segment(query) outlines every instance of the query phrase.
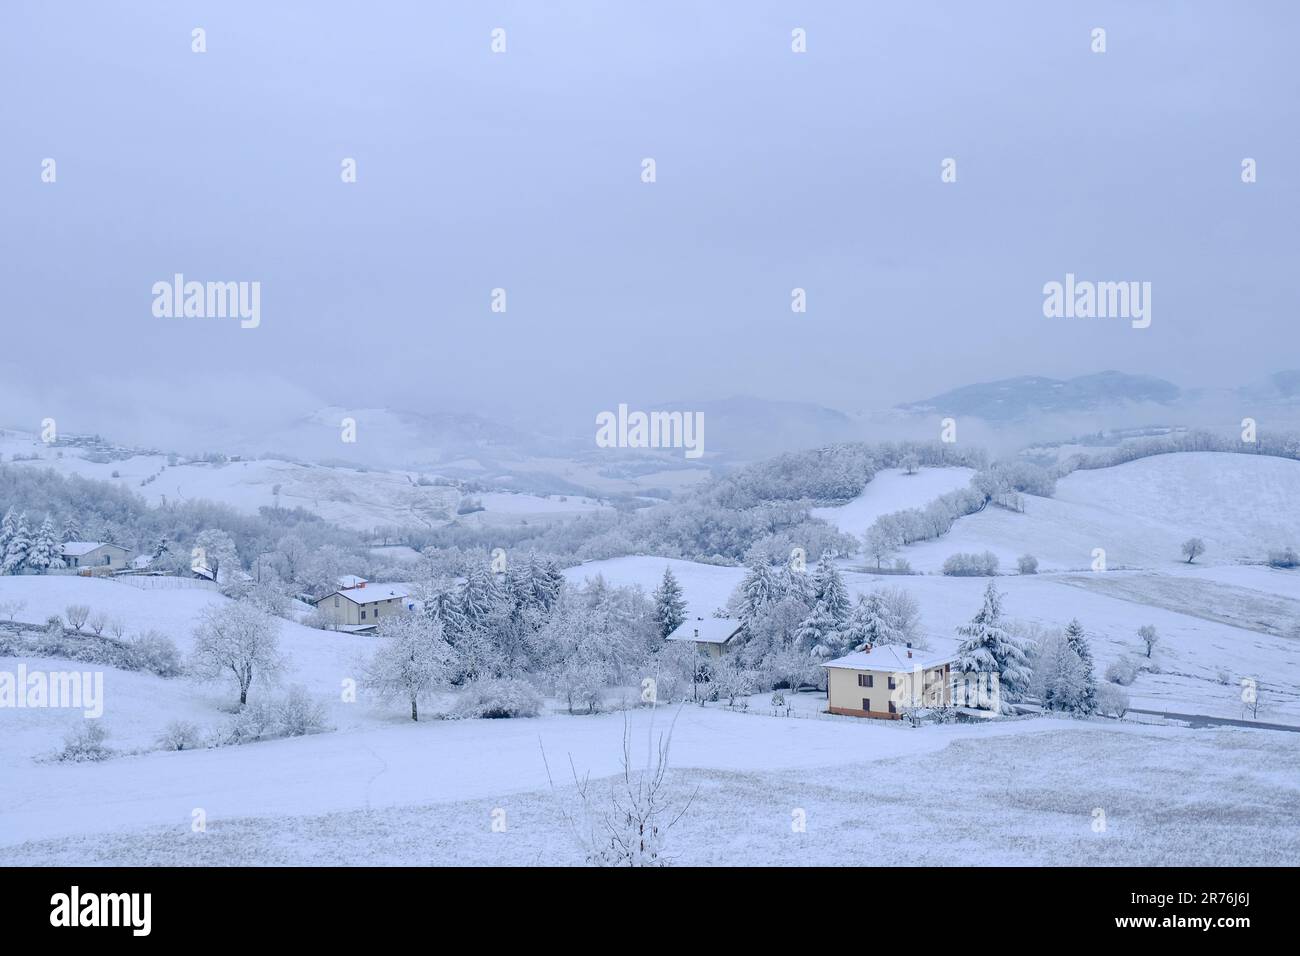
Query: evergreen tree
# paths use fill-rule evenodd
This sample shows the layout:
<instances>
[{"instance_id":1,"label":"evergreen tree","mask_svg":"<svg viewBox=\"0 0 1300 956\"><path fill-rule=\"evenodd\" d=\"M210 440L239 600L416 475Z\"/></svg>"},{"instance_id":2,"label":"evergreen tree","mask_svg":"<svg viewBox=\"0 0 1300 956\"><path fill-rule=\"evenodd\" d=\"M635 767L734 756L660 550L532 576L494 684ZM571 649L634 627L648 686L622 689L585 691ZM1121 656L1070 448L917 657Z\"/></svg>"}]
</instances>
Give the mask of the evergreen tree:
<instances>
[{"instance_id":1,"label":"evergreen tree","mask_svg":"<svg viewBox=\"0 0 1300 956\"><path fill-rule=\"evenodd\" d=\"M809 614L800 625L796 635L797 646L815 661L827 660L839 656L845 648L845 636L841 628L842 622L837 619L825 601L818 600Z\"/></svg>"},{"instance_id":2,"label":"evergreen tree","mask_svg":"<svg viewBox=\"0 0 1300 956\"><path fill-rule=\"evenodd\" d=\"M746 575L741 584L740 619L747 624L751 622L762 613L763 609L780 598L780 583L765 555L756 555L751 561Z\"/></svg>"},{"instance_id":3,"label":"evergreen tree","mask_svg":"<svg viewBox=\"0 0 1300 956\"><path fill-rule=\"evenodd\" d=\"M83 540L81 529L74 514L69 514L65 520L61 536L61 540L65 543L69 541Z\"/></svg>"},{"instance_id":4,"label":"evergreen tree","mask_svg":"<svg viewBox=\"0 0 1300 956\"><path fill-rule=\"evenodd\" d=\"M681 588L670 568L666 567L660 587L653 592L654 608L654 616L660 635L665 638L675 630L686 618L686 606Z\"/></svg>"},{"instance_id":5,"label":"evergreen tree","mask_svg":"<svg viewBox=\"0 0 1300 956\"><path fill-rule=\"evenodd\" d=\"M32 547L32 542L25 512L17 518L16 525L8 539L2 565L0 563L0 573L7 574L15 574L25 565Z\"/></svg>"},{"instance_id":6,"label":"evergreen tree","mask_svg":"<svg viewBox=\"0 0 1300 956\"><path fill-rule=\"evenodd\" d=\"M15 509L11 506L5 513L3 518L0 522L0 565L2 565L10 542L17 530L18 518Z\"/></svg>"},{"instance_id":7,"label":"evergreen tree","mask_svg":"<svg viewBox=\"0 0 1300 956\"><path fill-rule=\"evenodd\" d=\"M816 601L812 576L805 571L799 571L787 565L782 575L778 578L779 588L782 597L787 597L797 601L810 609Z\"/></svg>"},{"instance_id":8,"label":"evergreen tree","mask_svg":"<svg viewBox=\"0 0 1300 956\"><path fill-rule=\"evenodd\" d=\"M847 621L851 608L849 596L841 575L833 563L829 552L823 552L813 578L815 600L825 605L827 611L839 626Z\"/></svg>"},{"instance_id":9,"label":"evergreen tree","mask_svg":"<svg viewBox=\"0 0 1300 956\"><path fill-rule=\"evenodd\" d=\"M502 596L502 588L494 574L482 565L472 565L469 570L465 581L461 586L459 596L460 611L467 627L476 627L487 621Z\"/></svg>"},{"instance_id":10,"label":"evergreen tree","mask_svg":"<svg viewBox=\"0 0 1300 956\"><path fill-rule=\"evenodd\" d=\"M846 644L856 651L863 651L868 645L876 646L898 642L896 632L881 595L877 591L867 596L861 596L852 611L844 630Z\"/></svg>"},{"instance_id":11,"label":"evergreen tree","mask_svg":"<svg viewBox=\"0 0 1300 956\"><path fill-rule=\"evenodd\" d=\"M1080 713L1093 715L1097 710L1097 688L1094 669L1094 664L1090 646L1081 623L1075 617L1067 626L1065 633L1069 646L1079 658L1082 666L1082 681L1083 691L1077 708Z\"/></svg>"},{"instance_id":12,"label":"evergreen tree","mask_svg":"<svg viewBox=\"0 0 1300 956\"><path fill-rule=\"evenodd\" d=\"M27 565L42 573L50 569L62 568L64 564L61 545L56 539L51 518L47 515L40 527L27 558Z\"/></svg>"},{"instance_id":13,"label":"evergreen tree","mask_svg":"<svg viewBox=\"0 0 1300 956\"><path fill-rule=\"evenodd\" d=\"M1003 709L1006 713L1011 701L1018 700L1023 694L1032 676L1025 650L1020 641L1012 636L1003 626L1001 610L1002 595L997 590L995 582L991 580L986 587L982 608L969 623L957 628L957 633L964 638L957 651L959 671L981 674L998 674Z\"/></svg>"}]
</instances>

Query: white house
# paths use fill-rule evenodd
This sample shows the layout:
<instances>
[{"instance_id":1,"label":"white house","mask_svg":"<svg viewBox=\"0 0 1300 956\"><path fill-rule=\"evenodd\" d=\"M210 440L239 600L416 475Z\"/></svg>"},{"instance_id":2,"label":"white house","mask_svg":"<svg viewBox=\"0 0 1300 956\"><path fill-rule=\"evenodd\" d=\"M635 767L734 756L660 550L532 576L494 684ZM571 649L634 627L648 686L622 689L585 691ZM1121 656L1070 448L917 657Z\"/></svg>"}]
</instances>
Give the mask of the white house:
<instances>
[{"instance_id":1,"label":"white house","mask_svg":"<svg viewBox=\"0 0 1300 956\"><path fill-rule=\"evenodd\" d=\"M696 618L685 621L666 637L671 641L689 641L695 644L697 651L704 650L711 658L718 659L743 628L742 622L733 618Z\"/></svg>"},{"instance_id":2,"label":"white house","mask_svg":"<svg viewBox=\"0 0 1300 956\"><path fill-rule=\"evenodd\" d=\"M407 591L394 585L374 584L368 582L361 586L338 589L314 602L315 606L327 615L335 626L349 630L368 630L376 627L383 619L413 608Z\"/></svg>"},{"instance_id":3,"label":"white house","mask_svg":"<svg viewBox=\"0 0 1300 956\"><path fill-rule=\"evenodd\" d=\"M69 541L62 544L62 556L67 568L90 569L109 571L121 570L127 567L133 553L128 549L115 544L101 542Z\"/></svg>"}]
</instances>

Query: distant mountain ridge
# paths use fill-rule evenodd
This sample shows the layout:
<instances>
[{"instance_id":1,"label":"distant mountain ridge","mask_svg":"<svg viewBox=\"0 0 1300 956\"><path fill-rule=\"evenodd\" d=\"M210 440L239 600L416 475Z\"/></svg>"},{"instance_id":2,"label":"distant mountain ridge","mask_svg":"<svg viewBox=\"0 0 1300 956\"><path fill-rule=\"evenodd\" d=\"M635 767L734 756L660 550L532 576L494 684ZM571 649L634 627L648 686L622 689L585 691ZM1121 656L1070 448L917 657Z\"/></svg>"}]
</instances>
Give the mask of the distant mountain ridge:
<instances>
[{"instance_id":1,"label":"distant mountain ridge","mask_svg":"<svg viewBox=\"0 0 1300 956\"><path fill-rule=\"evenodd\" d=\"M1126 403L1148 403L1169 404L1178 400L1183 393L1177 385L1157 377L1109 370L1063 380L1039 376L1023 376L963 386L926 399L896 406L900 410L911 413L965 414L994 422L1016 421L1032 415L1089 411Z\"/></svg>"}]
</instances>

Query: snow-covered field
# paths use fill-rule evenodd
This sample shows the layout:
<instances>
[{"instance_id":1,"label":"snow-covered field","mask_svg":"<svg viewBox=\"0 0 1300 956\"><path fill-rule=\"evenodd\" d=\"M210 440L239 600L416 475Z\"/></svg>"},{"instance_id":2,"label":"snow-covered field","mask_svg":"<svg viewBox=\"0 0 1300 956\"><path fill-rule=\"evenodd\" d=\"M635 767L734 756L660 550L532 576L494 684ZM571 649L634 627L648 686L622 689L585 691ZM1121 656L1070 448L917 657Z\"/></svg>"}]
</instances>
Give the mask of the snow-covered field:
<instances>
[{"instance_id":1,"label":"snow-covered field","mask_svg":"<svg viewBox=\"0 0 1300 956\"><path fill-rule=\"evenodd\" d=\"M1160 455L1105 469L1077 471L1059 481L1054 498L1025 496L1025 512L1017 513L993 506L958 521L951 531L938 540L916 544L899 552L919 571L937 571L951 553L990 550L998 556L1004 570L1015 570L1017 556L1028 553L1038 558L1041 569L1090 569L1095 548L1104 549L1107 567L1174 569L1182 562L1181 543L1194 536L1202 538L1208 550L1197 561L1205 566L1264 560L1270 550L1290 545L1300 549L1300 462L1272 457L1209 452Z\"/></svg>"},{"instance_id":2,"label":"snow-covered field","mask_svg":"<svg viewBox=\"0 0 1300 956\"><path fill-rule=\"evenodd\" d=\"M852 863L876 847L893 846L901 863L1033 862L1135 863L1256 862L1295 850L1300 821L1300 734L1270 730L1194 729L1126 721L1042 719L920 727L824 715L820 695L798 695L794 717L775 717L758 694L744 714L718 705L626 710L578 718L557 711L529 720L407 720L400 707L342 699L343 682L356 678L374 638L323 632L284 621L280 639L288 662L282 685L299 684L326 704L331 733L179 754L151 749L159 732L177 718L211 729L227 719L234 703L229 688L106 668L104 724L121 756L99 764L40 762L80 718L74 711L0 709L0 842L7 862L447 862L490 863L579 862L547 781L547 761L562 790L571 766L600 780L618 772L625 716L637 758L676 714L672 760L681 788L699 787L698 803L669 843L683 863ZM1297 519L1282 509L1269 521L1223 499L1223 482L1193 480L1222 465L1243 502L1255 493L1276 509L1294 477L1293 463L1229 456L1166 456L1063 480L1061 501L1032 500L1025 516L989 511L962 520L939 545L943 552L991 546L997 534L1026 533L1004 544L1015 554L1057 541L1064 555L1081 519L1142 569L999 577L1006 615L1023 623L1055 628L1078 616L1090 637L1099 672L1118 657L1142 655L1136 628L1151 623L1161 635L1151 665L1129 689L1135 708L1241 718L1239 679L1260 681L1260 721L1300 725L1300 572L1226 563L1246 544L1231 522L1249 520L1256 540L1286 537ZM228 599L184 582L157 588L71 576L0 577L0 604L22 601L15 618L36 623L76 602L127 622L129 634L157 628L188 652L201 609ZM745 570L648 556L628 556L567 569L572 583L596 576L653 591L668 566L680 582L691 614L705 617L724 604ZM986 579L869 575L845 561L845 580L854 594L883 585L905 587L920 602L922 630L937 649L955 645L954 629L977 610ZM1152 528L1174 540L1200 533L1211 547L1199 565L1186 566L1145 542ZM1147 480L1185 494L1212 488L1215 499L1200 510L1150 494L1130 507L1123 491ZM914 476L896 475L874 504L854 502L859 511L924 504L900 494ZM0 669L95 669L57 660L6 658ZM208 814L207 834L189 832L193 810ZM496 808L510 821L504 836L489 829ZM807 833L791 833L791 813L807 815ZM1091 830L1096 807L1110 820L1105 834Z\"/></svg>"},{"instance_id":3,"label":"snow-covered field","mask_svg":"<svg viewBox=\"0 0 1300 956\"><path fill-rule=\"evenodd\" d=\"M812 516L826 521L846 533L861 536L880 515L912 508L922 508L931 501L951 491L967 486L974 473L972 469L961 467L945 468L924 468L911 475L899 469L886 469L877 473L859 496L844 505L811 509Z\"/></svg>"}]
</instances>

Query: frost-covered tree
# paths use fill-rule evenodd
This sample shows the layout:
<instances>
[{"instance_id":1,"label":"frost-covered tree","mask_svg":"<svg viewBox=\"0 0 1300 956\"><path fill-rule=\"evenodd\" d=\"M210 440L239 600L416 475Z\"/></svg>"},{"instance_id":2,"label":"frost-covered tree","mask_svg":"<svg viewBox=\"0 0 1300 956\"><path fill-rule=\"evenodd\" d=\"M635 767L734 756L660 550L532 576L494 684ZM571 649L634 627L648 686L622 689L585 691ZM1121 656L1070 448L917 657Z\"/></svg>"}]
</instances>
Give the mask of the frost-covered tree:
<instances>
[{"instance_id":1,"label":"frost-covered tree","mask_svg":"<svg viewBox=\"0 0 1300 956\"><path fill-rule=\"evenodd\" d=\"M240 706L247 704L248 692L255 678L260 675L265 680L273 680L283 668L284 662L279 649L279 621L250 603L242 602L229 602L207 606L200 614L200 625L196 628L191 660L194 675L205 680L216 680L228 675L234 679L239 691Z\"/></svg>"},{"instance_id":2,"label":"frost-covered tree","mask_svg":"<svg viewBox=\"0 0 1300 956\"><path fill-rule=\"evenodd\" d=\"M1082 673L1082 691L1077 710L1085 714L1095 713L1097 709L1096 683L1094 663L1089 643L1081 623L1076 618L1071 620L1065 631L1065 636L1071 649L1079 657Z\"/></svg>"},{"instance_id":3,"label":"frost-covered tree","mask_svg":"<svg viewBox=\"0 0 1300 956\"><path fill-rule=\"evenodd\" d=\"M24 567L28 559L32 545L32 541L25 513L18 516L10 532L7 536L5 550L0 568L0 573L7 574L15 574Z\"/></svg>"},{"instance_id":4,"label":"frost-covered tree","mask_svg":"<svg viewBox=\"0 0 1300 956\"><path fill-rule=\"evenodd\" d=\"M781 593L785 598L789 598L798 602L806 608L811 608L815 598L812 576L805 571L801 571L787 565L778 579Z\"/></svg>"},{"instance_id":5,"label":"frost-covered tree","mask_svg":"<svg viewBox=\"0 0 1300 956\"><path fill-rule=\"evenodd\" d=\"M52 519L47 515L38 530L27 558L27 565L41 573L51 569L58 569L64 567L61 543L56 540Z\"/></svg>"},{"instance_id":6,"label":"frost-covered tree","mask_svg":"<svg viewBox=\"0 0 1300 956\"><path fill-rule=\"evenodd\" d=\"M1086 667L1066 635L1056 631L1042 636L1033 655L1032 677L1028 690L1038 696L1044 709L1077 713L1090 713L1085 704L1088 691ZM1093 692L1095 708L1095 686Z\"/></svg>"},{"instance_id":7,"label":"frost-covered tree","mask_svg":"<svg viewBox=\"0 0 1300 956\"><path fill-rule=\"evenodd\" d=\"M812 609L802 622L796 635L798 646L814 660L828 660L844 652L847 646L844 630L851 610L847 590L838 571L834 566L829 555L824 553L813 577L815 599Z\"/></svg>"},{"instance_id":8,"label":"frost-covered tree","mask_svg":"<svg viewBox=\"0 0 1300 956\"><path fill-rule=\"evenodd\" d=\"M4 558L7 553L9 543L12 539L17 530L18 522L18 515L14 507L10 506L6 511L3 518L0 522L0 565L2 565Z\"/></svg>"},{"instance_id":9,"label":"frost-covered tree","mask_svg":"<svg viewBox=\"0 0 1300 956\"><path fill-rule=\"evenodd\" d=\"M660 635L665 638L675 630L686 618L686 605L681 587L672 572L670 567L666 567L660 586L653 593L655 621L658 627Z\"/></svg>"},{"instance_id":10,"label":"frost-covered tree","mask_svg":"<svg viewBox=\"0 0 1300 956\"><path fill-rule=\"evenodd\" d=\"M875 591L869 595L860 596L851 613L845 628L845 643L855 650L860 651L872 646L894 643L895 639L891 622L880 593Z\"/></svg>"},{"instance_id":11,"label":"frost-covered tree","mask_svg":"<svg viewBox=\"0 0 1300 956\"><path fill-rule=\"evenodd\" d=\"M64 544L69 541L82 540L82 533L80 525L76 518L75 514L69 513L65 519L61 535L61 540Z\"/></svg>"},{"instance_id":12,"label":"frost-covered tree","mask_svg":"<svg viewBox=\"0 0 1300 956\"><path fill-rule=\"evenodd\" d=\"M814 577L814 592L815 600L824 604L837 623L841 624L846 621L851 608L848 592L841 575L835 566L829 553L824 552L819 561Z\"/></svg>"},{"instance_id":13,"label":"frost-covered tree","mask_svg":"<svg viewBox=\"0 0 1300 956\"><path fill-rule=\"evenodd\" d=\"M231 572L240 569L238 554L234 540L229 533L220 529L210 528L200 532L195 538L193 561L193 566L205 568L212 573L212 580L219 581L223 578L229 581Z\"/></svg>"},{"instance_id":14,"label":"frost-covered tree","mask_svg":"<svg viewBox=\"0 0 1300 956\"><path fill-rule=\"evenodd\" d=\"M1182 554L1190 565L1196 558L1205 552L1206 547L1202 539L1198 537L1192 537L1185 541L1181 546Z\"/></svg>"},{"instance_id":15,"label":"frost-covered tree","mask_svg":"<svg viewBox=\"0 0 1300 956\"><path fill-rule=\"evenodd\" d=\"M994 675L998 677L1003 710L1007 712L1009 703L1022 697L1032 676L1024 645L1006 629L1002 617L1002 595L991 580L985 590L982 607L968 624L959 626L956 631L963 639L957 650L958 669L963 672Z\"/></svg>"},{"instance_id":16,"label":"frost-covered tree","mask_svg":"<svg viewBox=\"0 0 1300 956\"><path fill-rule=\"evenodd\" d=\"M796 638L799 648L816 661L828 660L840 655L846 648L846 639L842 628L843 622L834 617L825 601L818 600L809 614L801 623L796 634Z\"/></svg>"},{"instance_id":17,"label":"frost-covered tree","mask_svg":"<svg viewBox=\"0 0 1300 956\"><path fill-rule=\"evenodd\" d=\"M1138 629L1138 635L1143 642L1146 648L1146 658L1151 659L1155 645L1159 642L1159 637L1156 628L1151 625L1144 625Z\"/></svg>"},{"instance_id":18,"label":"frost-covered tree","mask_svg":"<svg viewBox=\"0 0 1300 956\"><path fill-rule=\"evenodd\" d=\"M492 613L501 596L501 589L495 575L485 566L477 564L470 566L459 593L460 610L468 628L482 625Z\"/></svg>"},{"instance_id":19,"label":"frost-covered tree","mask_svg":"<svg viewBox=\"0 0 1300 956\"><path fill-rule=\"evenodd\" d=\"M466 627L466 620L462 611L460 599L454 584L446 578L436 577L418 582L415 587L415 595L419 601L424 616L441 629L443 639L453 646Z\"/></svg>"},{"instance_id":20,"label":"frost-covered tree","mask_svg":"<svg viewBox=\"0 0 1300 956\"><path fill-rule=\"evenodd\" d=\"M866 553L877 561L877 569L881 568L884 561L896 552L898 545L898 537L888 524L878 521L864 534L864 541Z\"/></svg>"},{"instance_id":21,"label":"frost-covered tree","mask_svg":"<svg viewBox=\"0 0 1300 956\"><path fill-rule=\"evenodd\" d=\"M379 648L367 663L362 684L384 700L399 699L409 704L412 721L419 721L419 705L446 683L451 673L452 649L443 638L441 626L424 615L401 614L384 620L378 628Z\"/></svg>"},{"instance_id":22,"label":"frost-covered tree","mask_svg":"<svg viewBox=\"0 0 1300 956\"><path fill-rule=\"evenodd\" d=\"M757 618L770 605L781 598L783 589L777 574L765 556L760 554L752 557L746 574L740 585L739 614L741 621L748 624Z\"/></svg>"}]
</instances>

